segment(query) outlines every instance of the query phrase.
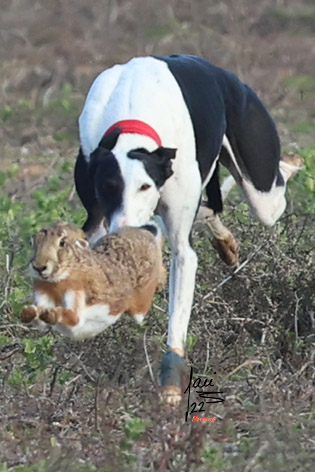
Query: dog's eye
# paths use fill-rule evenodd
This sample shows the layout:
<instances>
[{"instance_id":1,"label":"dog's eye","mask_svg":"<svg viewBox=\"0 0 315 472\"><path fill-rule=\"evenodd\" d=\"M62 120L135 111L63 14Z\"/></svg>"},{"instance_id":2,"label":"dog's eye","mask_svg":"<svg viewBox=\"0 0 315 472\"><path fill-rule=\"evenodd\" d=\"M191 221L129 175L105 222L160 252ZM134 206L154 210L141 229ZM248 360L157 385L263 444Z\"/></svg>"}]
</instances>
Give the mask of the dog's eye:
<instances>
[{"instance_id":1,"label":"dog's eye","mask_svg":"<svg viewBox=\"0 0 315 472\"><path fill-rule=\"evenodd\" d=\"M65 247L66 245L66 238L65 237L61 239L59 243L60 248L61 247Z\"/></svg>"},{"instance_id":2,"label":"dog's eye","mask_svg":"<svg viewBox=\"0 0 315 472\"><path fill-rule=\"evenodd\" d=\"M147 190L152 186L148 184L144 184L140 187L140 191L145 191Z\"/></svg>"}]
</instances>

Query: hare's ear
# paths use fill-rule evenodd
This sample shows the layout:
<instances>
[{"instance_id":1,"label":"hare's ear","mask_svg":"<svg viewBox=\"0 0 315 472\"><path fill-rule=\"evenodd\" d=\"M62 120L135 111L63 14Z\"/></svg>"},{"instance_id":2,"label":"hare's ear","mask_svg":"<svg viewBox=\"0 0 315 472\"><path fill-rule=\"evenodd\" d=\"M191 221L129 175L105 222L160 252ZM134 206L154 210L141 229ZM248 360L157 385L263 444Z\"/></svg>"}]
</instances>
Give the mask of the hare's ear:
<instances>
[{"instance_id":1,"label":"hare's ear","mask_svg":"<svg viewBox=\"0 0 315 472\"><path fill-rule=\"evenodd\" d=\"M88 248L89 246L89 244L87 240L85 239L79 239L75 241L75 245L80 248L83 249Z\"/></svg>"}]
</instances>

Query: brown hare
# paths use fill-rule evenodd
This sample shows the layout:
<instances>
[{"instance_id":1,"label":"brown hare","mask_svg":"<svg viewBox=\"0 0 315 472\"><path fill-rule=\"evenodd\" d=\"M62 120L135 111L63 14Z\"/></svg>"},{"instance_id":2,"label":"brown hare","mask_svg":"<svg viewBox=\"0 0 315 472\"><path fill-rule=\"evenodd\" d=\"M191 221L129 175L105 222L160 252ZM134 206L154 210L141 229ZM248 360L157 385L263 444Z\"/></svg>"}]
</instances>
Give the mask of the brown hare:
<instances>
[{"instance_id":1,"label":"brown hare","mask_svg":"<svg viewBox=\"0 0 315 472\"><path fill-rule=\"evenodd\" d=\"M63 222L58 222L36 234L32 237L34 252L30 262L30 271L33 278L34 290L34 305L25 306L21 315L21 320L41 327L51 325L58 331L72 339L84 339L98 334L116 321L124 313L130 314L137 322L141 322L149 310L156 290L164 285L166 275L162 261L161 238L155 225L148 225L138 228L126 227L119 231L110 234L101 239L93 249L89 247L85 233L77 226Z\"/></svg>"}]
</instances>

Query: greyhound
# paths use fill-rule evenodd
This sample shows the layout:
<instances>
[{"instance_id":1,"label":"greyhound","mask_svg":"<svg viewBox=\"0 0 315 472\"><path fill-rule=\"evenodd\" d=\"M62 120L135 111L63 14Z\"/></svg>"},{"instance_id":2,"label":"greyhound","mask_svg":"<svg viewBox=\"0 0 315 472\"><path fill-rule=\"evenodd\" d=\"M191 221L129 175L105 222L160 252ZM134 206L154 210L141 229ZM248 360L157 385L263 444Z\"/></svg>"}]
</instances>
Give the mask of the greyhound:
<instances>
[{"instance_id":1,"label":"greyhound","mask_svg":"<svg viewBox=\"0 0 315 472\"><path fill-rule=\"evenodd\" d=\"M162 361L161 374L162 391L167 403L177 404L181 397L181 378L184 365L185 344L193 299L197 258L190 241L191 230L199 208L203 191L208 196L201 209L207 213L208 221L214 237L213 242L223 260L232 265L238 261L238 243L232 234L222 223L219 216L223 206L218 174L219 162L225 166L239 185L255 216L265 225L272 226L286 209L285 193L287 180L302 166L301 158L297 156L280 160L280 143L274 122L256 93L232 73L214 65L200 57L185 55L136 57L122 65L116 65L103 72L97 77L89 90L79 122L80 141L81 145L75 168L75 181L77 192L89 215L83 227L92 245L105 234L104 217L111 232L126 225L137 226L145 225L155 213L162 219L171 248L169 316L167 344L168 350Z\"/></svg>"}]
</instances>

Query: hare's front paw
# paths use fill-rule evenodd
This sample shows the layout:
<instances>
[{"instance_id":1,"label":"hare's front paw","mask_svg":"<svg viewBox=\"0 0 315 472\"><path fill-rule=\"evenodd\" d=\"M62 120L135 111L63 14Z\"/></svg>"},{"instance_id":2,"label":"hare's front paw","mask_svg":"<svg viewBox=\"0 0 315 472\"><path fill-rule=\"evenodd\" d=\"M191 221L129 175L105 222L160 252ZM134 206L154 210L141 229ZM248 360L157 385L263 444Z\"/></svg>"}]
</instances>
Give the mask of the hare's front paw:
<instances>
[{"instance_id":1,"label":"hare's front paw","mask_svg":"<svg viewBox=\"0 0 315 472\"><path fill-rule=\"evenodd\" d=\"M37 308L35 305L28 305L24 307L21 314L21 321L24 323L29 323L31 322L38 317L38 313Z\"/></svg>"},{"instance_id":2,"label":"hare's front paw","mask_svg":"<svg viewBox=\"0 0 315 472\"><path fill-rule=\"evenodd\" d=\"M52 325L54 325L58 323L58 312L56 308L49 308L51 309L46 309L42 311L39 318L46 323Z\"/></svg>"}]
</instances>

